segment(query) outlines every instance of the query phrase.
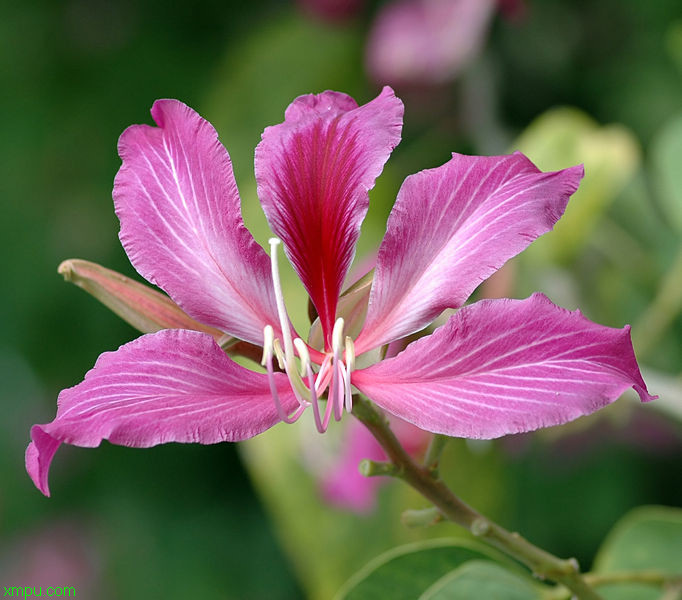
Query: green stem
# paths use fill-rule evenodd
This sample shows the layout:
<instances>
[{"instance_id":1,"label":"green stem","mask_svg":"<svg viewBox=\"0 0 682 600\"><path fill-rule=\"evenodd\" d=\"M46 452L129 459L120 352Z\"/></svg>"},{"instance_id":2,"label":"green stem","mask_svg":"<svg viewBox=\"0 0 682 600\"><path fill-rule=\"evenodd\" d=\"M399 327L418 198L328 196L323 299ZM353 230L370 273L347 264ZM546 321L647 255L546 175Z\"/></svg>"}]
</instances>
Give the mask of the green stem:
<instances>
[{"instance_id":1,"label":"green stem","mask_svg":"<svg viewBox=\"0 0 682 600\"><path fill-rule=\"evenodd\" d=\"M407 528L430 527L444 520L443 515L437 507L430 507L423 509L409 509L404 511L401 516L401 521Z\"/></svg>"},{"instance_id":2,"label":"green stem","mask_svg":"<svg viewBox=\"0 0 682 600\"><path fill-rule=\"evenodd\" d=\"M637 583L654 587L662 588L667 591L663 598L677 600L682 592L682 577L678 575L672 575L654 570L635 570L622 572L604 573L584 573L583 580L592 587L614 584L628 584ZM548 591L544 596L547 600L569 600L571 593L562 587Z\"/></svg>"},{"instance_id":3,"label":"green stem","mask_svg":"<svg viewBox=\"0 0 682 600\"><path fill-rule=\"evenodd\" d=\"M629 571L609 573L586 573L583 578L592 586L596 586L619 583L640 583L659 587L665 585L674 583L681 584L682 580L679 576L673 577L660 571L650 570L644 570L640 571Z\"/></svg>"},{"instance_id":4,"label":"green stem","mask_svg":"<svg viewBox=\"0 0 682 600\"><path fill-rule=\"evenodd\" d=\"M437 477L440 458L444 449L450 438L440 434L434 434L432 438L424 458L424 466L431 471L434 477Z\"/></svg>"},{"instance_id":5,"label":"green stem","mask_svg":"<svg viewBox=\"0 0 682 600\"><path fill-rule=\"evenodd\" d=\"M600 600L601 598L584 580L575 559L563 560L530 543L517 533L510 532L479 513L460 499L426 466L418 464L409 456L396 437L384 416L368 401L361 397L355 397L353 414L365 425L380 444L390 460L397 468L397 475L415 489L436 506L445 517L470 531L474 535L523 563L538 577L549 579L565 586L580 600Z\"/></svg>"}]
</instances>

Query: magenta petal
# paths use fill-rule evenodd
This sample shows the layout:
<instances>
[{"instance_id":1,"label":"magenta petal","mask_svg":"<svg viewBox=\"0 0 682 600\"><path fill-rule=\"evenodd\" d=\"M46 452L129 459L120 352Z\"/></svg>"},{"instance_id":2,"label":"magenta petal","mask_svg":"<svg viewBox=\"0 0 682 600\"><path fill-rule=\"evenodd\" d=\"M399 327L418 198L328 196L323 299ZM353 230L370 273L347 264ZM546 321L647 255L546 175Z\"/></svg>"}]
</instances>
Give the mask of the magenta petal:
<instances>
[{"instance_id":1,"label":"magenta petal","mask_svg":"<svg viewBox=\"0 0 682 600\"><path fill-rule=\"evenodd\" d=\"M142 125L131 126L120 136L119 149L123 164L116 178L113 193L116 211L121 223L121 241L132 263L142 276L162 288L192 317L251 343L262 344L264 326L269 323L277 329L278 320L268 257L246 228L242 220L239 197L228 153L220 143L213 127L190 108L176 100L161 100L154 103L151 113L159 128Z\"/></svg>"},{"instance_id":2,"label":"magenta petal","mask_svg":"<svg viewBox=\"0 0 682 600\"><path fill-rule=\"evenodd\" d=\"M310 296L319 314L327 343L334 323L337 299L353 256L362 221L368 208L368 190L372 188L392 150L399 143L402 124L403 105L388 87L376 99L360 107L347 95L329 91L319 94L298 97L287 109L284 123L266 128L256 151L255 165L259 196L269 223L275 234L283 240L287 254Z\"/></svg>"},{"instance_id":3,"label":"magenta petal","mask_svg":"<svg viewBox=\"0 0 682 600\"><path fill-rule=\"evenodd\" d=\"M446 309L460 307L478 285L507 261L527 247L534 239L551 229L562 214L570 196L576 190L583 175L582 165L556 172L542 173L521 152L506 156L478 157L455 154L449 162L438 168L422 171L405 179L388 221L386 234L379 251L366 322L356 344L356 351L360 353L420 330Z\"/></svg>"},{"instance_id":4,"label":"magenta petal","mask_svg":"<svg viewBox=\"0 0 682 600\"><path fill-rule=\"evenodd\" d=\"M237 441L255 436L279 421L266 375L250 371L234 363L219 347L209 335L189 330L164 330L138 338L113 352L103 353L79 385L61 391L56 418L49 424L34 426L31 431L32 441L26 452L26 468L37 487L48 496L47 477L50 463L60 443L89 447L97 447L104 438L115 444L136 447L147 447L169 442L197 443L208 444L224 441ZM298 406L285 375L275 374L279 392L286 411Z\"/></svg>"},{"instance_id":5,"label":"magenta petal","mask_svg":"<svg viewBox=\"0 0 682 600\"><path fill-rule=\"evenodd\" d=\"M627 388L634 387L643 402L651 399L637 365L630 339L629 327L614 329L595 324L577 312L571 312L554 305L543 294L536 294L525 300L485 300L463 308L431 335L417 340L399 355L353 374L353 383L359 390L388 411L428 431L464 438L493 438L559 424L593 412L618 398Z\"/></svg>"}]
</instances>

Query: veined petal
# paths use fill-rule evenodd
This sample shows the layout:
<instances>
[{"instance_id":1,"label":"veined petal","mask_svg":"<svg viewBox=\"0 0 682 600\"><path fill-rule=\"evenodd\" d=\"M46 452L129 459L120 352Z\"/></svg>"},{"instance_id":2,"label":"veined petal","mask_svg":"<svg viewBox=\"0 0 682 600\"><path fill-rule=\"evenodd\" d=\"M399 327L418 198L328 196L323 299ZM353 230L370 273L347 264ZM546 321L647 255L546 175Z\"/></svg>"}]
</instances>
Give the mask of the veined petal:
<instances>
[{"instance_id":1,"label":"veined petal","mask_svg":"<svg viewBox=\"0 0 682 600\"><path fill-rule=\"evenodd\" d=\"M358 354L420 330L445 309L460 307L478 285L507 261L527 247L534 239L550 230L563 213L569 198L576 190L583 175L583 166L547 173L540 172L521 152L506 156L479 157L454 154L450 161L438 168L422 171L405 179L389 218L386 235L379 250L366 323L355 345Z\"/></svg>"},{"instance_id":2,"label":"veined petal","mask_svg":"<svg viewBox=\"0 0 682 600\"><path fill-rule=\"evenodd\" d=\"M271 228L284 242L286 252L310 296L320 317L328 350L335 316L338 295L353 257L360 227L368 208L368 190L372 188L392 150L399 143L402 124L403 105L390 88L385 88L376 99L360 107L347 95L329 91L316 95L300 96L287 108L284 123L266 128L256 151L255 166L259 197Z\"/></svg>"},{"instance_id":3,"label":"veined petal","mask_svg":"<svg viewBox=\"0 0 682 600\"><path fill-rule=\"evenodd\" d=\"M34 483L45 495L49 495L48 470L54 454L61 443L94 448L105 439L115 444L136 447L147 447L169 442L197 443L208 444L224 441L237 441L255 436L279 421L266 375L250 371L234 363L217 345L209 335L189 330L164 330L138 338L113 352L103 353L80 385L61 391L56 418L49 424L34 426L31 431L32 441L26 452L26 468ZM298 406L285 375L275 374L281 400L288 411Z\"/></svg>"},{"instance_id":4,"label":"veined petal","mask_svg":"<svg viewBox=\"0 0 682 600\"><path fill-rule=\"evenodd\" d=\"M165 290L178 305L193 318L247 341L262 345L262 330L267 323L279 329L268 256L252 237L242 221L239 197L228 153L220 143L213 127L190 108L176 100L158 100L153 106L152 115L159 128L136 124L128 128L119 139L119 151L123 164L116 177L113 193L116 211L121 223L120 239L133 265L143 277Z\"/></svg>"},{"instance_id":5,"label":"veined petal","mask_svg":"<svg viewBox=\"0 0 682 600\"><path fill-rule=\"evenodd\" d=\"M353 384L372 400L390 412L426 430L458 437L487 439L559 424L593 412L618 398L628 387L634 387L642 401L652 400L641 377L630 339L629 327L614 329L595 324L581 315L579 311L571 312L556 306L541 293L524 300L486 300L464 307L431 335L417 340L395 358L389 359L353 374Z\"/></svg>"}]
</instances>

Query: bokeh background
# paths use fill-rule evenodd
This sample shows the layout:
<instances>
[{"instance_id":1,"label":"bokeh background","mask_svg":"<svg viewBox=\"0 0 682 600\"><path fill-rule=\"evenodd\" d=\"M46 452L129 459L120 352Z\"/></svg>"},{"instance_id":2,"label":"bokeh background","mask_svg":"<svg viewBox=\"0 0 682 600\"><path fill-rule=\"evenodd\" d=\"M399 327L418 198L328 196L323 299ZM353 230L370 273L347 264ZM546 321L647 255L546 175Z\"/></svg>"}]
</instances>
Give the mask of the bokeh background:
<instances>
[{"instance_id":1,"label":"bokeh background","mask_svg":"<svg viewBox=\"0 0 682 600\"><path fill-rule=\"evenodd\" d=\"M394 196L405 175L444 163L452 151L495 155L520 148L545 170L585 162L587 177L563 223L506 268L481 294L522 297L541 289L556 302L612 327L632 323L635 345L650 390L662 399L641 409L629 396L600 415L567 427L487 444L452 443L446 455L446 477L466 500L558 554L576 556L588 567L604 535L625 511L640 504L682 505L682 11L678 0L533 0L492 3L485 15L462 13L434 30L414 16L391 31L390 2L211 1L187 3L81 0L5 2L0 3L0 241L3 261L0 306L0 585L74 585L78 598L327 598L367 559L401 542L427 537L462 535L450 525L419 532L405 529L397 519L401 510L425 504L393 482L376 489L376 504L359 512L326 501L319 482L353 441L342 427L323 438L310 435L310 427L278 427L248 445L166 446L141 451L104 444L96 450L61 448L51 473L52 499L44 499L25 474L22 462L30 425L52 420L58 390L76 384L99 355L132 339L137 333L82 291L64 282L55 270L61 260L79 256L134 276L117 238L118 226L111 200L118 134L131 123L150 122L148 110L155 98L172 97L185 101L214 123L231 155L243 199L245 217L261 244L269 237L254 193L253 150L264 127L281 121L285 107L297 95L331 89L346 91L363 104L390 82L406 103L404 137L374 191L359 256L376 249ZM301 290L290 284L286 293L295 306ZM434 52L427 64L412 63Z\"/></svg>"}]
</instances>

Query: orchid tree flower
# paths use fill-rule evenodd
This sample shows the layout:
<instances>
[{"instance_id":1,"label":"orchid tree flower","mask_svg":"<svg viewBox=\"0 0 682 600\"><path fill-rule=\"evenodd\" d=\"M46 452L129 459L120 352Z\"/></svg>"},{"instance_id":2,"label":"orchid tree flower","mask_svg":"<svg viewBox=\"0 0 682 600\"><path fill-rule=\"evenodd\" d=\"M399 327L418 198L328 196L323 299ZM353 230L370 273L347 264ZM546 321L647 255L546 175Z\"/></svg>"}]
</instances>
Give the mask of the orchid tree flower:
<instances>
[{"instance_id":1,"label":"orchid tree flower","mask_svg":"<svg viewBox=\"0 0 682 600\"><path fill-rule=\"evenodd\" d=\"M612 329L558 307L540 293L523 300L485 300L464 306L479 283L556 224L583 175L582 166L542 173L523 154L482 158L455 154L444 165L409 176L400 189L379 250L363 327L354 338L346 334L344 321L338 314L339 298L369 202L368 193L401 135L403 105L389 87L362 107L349 96L332 91L298 97L287 109L283 123L266 128L254 155L258 195L273 233L269 257L245 227L230 159L211 124L177 100L158 100L150 111L157 126L133 125L122 134L118 148L123 163L115 179L113 195L123 246L137 272L164 291L191 318L210 329L165 329L144 335L113 352L103 353L81 383L60 393L56 418L48 424L33 426L25 467L38 488L48 496L48 469L61 443L94 448L104 440L131 447L148 447L167 442L213 443L251 438L281 421L293 422L310 407L320 433L353 408L353 393L359 392L390 413L426 431L469 438L490 438L559 424L598 410L632 386L644 401L651 399L636 363L628 328ZM277 251L281 243L320 317L320 345L306 344L290 325L280 284ZM458 309L442 327L410 344L398 355L356 370L355 359L425 328L446 309ZM215 340L214 329L262 348L263 373L236 364Z\"/></svg>"},{"instance_id":2,"label":"orchid tree flower","mask_svg":"<svg viewBox=\"0 0 682 600\"><path fill-rule=\"evenodd\" d=\"M406 85L440 84L456 78L460 73L479 53L487 38L487 33L497 8L495 0L398 0L383 5L378 12L368 36L366 55L367 70L372 80Z\"/></svg>"}]
</instances>

